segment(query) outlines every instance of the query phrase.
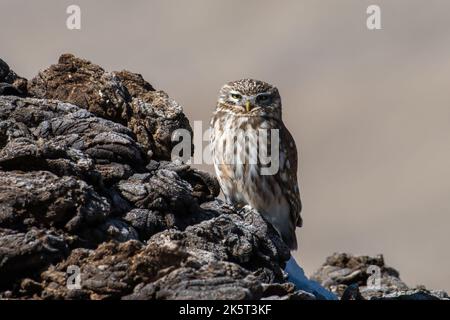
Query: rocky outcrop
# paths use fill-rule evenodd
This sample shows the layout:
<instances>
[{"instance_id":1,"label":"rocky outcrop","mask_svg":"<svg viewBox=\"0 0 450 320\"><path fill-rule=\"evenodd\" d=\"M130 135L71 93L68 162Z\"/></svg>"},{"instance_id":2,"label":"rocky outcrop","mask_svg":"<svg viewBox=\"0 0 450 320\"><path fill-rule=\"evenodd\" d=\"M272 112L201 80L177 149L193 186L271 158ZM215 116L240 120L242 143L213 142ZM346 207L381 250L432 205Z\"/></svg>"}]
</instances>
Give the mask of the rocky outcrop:
<instances>
[{"instance_id":1,"label":"rocky outcrop","mask_svg":"<svg viewBox=\"0 0 450 320\"><path fill-rule=\"evenodd\" d=\"M9 67L6 62L0 59L0 95L11 95L22 96L26 95L27 91L27 80L19 76L13 71Z\"/></svg>"},{"instance_id":2,"label":"rocky outcrop","mask_svg":"<svg viewBox=\"0 0 450 320\"><path fill-rule=\"evenodd\" d=\"M416 288L409 288L400 278L398 271L386 265L383 256L379 255L374 257L364 256L355 256L343 253L336 253L327 258L325 263L313 274L312 278L320 283L325 287L344 299L355 300L360 300L364 299L371 300L426 300L449 299L447 292L429 290L420 286Z\"/></svg>"},{"instance_id":3,"label":"rocky outcrop","mask_svg":"<svg viewBox=\"0 0 450 320\"><path fill-rule=\"evenodd\" d=\"M18 76L0 59L0 298L29 299L315 299L312 295L300 290L287 281L283 269L290 255L288 249L271 226L256 212L248 208L237 211L216 198L219 193L218 183L213 176L177 161L171 161L172 135L177 128L192 131L181 107L164 92L156 90L139 75L128 71L108 72L88 61L65 54L54 64L29 81ZM379 259L332 256L316 275L316 279L345 298L397 298L391 294L410 289L399 280L395 270L385 267ZM371 294L363 288L369 263L383 267L383 283L390 289ZM424 290L397 296L444 297ZM363 286L360 293L355 284Z\"/></svg>"},{"instance_id":4,"label":"rocky outcrop","mask_svg":"<svg viewBox=\"0 0 450 320\"><path fill-rule=\"evenodd\" d=\"M96 116L116 122L128 127L134 134L135 140L141 144L142 150L152 158L160 160L169 160L172 148L171 134L174 130L183 128L192 132L189 122L182 111L181 106L162 91L157 91L139 75L128 71L112 72L107 72L100 67L86 60L77 58L70 54L64 54L59 59L58 63L41 72L28 83L28 91L32 97L47 99L54 99L71 103L89 111Z\"/></svg>"}]
</instances>

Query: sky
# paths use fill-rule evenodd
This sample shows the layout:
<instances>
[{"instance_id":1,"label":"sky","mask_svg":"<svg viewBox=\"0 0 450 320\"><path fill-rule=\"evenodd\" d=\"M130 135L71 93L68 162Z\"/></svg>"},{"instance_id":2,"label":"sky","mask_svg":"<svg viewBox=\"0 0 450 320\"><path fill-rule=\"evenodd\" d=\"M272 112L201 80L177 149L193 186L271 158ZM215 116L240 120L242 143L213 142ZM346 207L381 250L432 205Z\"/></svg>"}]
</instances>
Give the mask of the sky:
<instances>
[{"instance_id":1,"label":"sky","mask_svg":"<svg viewBox=\"0 0 450 320\"><path fill-rule=\"evenodd\" d=\"M92 61L110 71L126 69L140 74L155 87L165 91L182 105L191 122L201 121L205 130L215 106L218 91L224 83L246 77L267 81L277 86L283 99L283 117L299 148L299 181L302 195L304 227L298 230L299 250L294 254L309 275L333 252L373 255L383 253L387 264L399 270L402 279L410 286L423 284L430 288L450 290L450 137L450 2L443 0L339 0L275 0L186 0L122 1L52 0L31 1L19 0L0 0L0 56L19 74L29 79L56 61L61 53L69 52ZM77 4L81 10L81 30L69 30L66 26L67 6ZM375 3L381 8L381 30L368 30L366 8ZM212 171L211 165L198 165L203 169Z\"/></svg>"}]
</instances>

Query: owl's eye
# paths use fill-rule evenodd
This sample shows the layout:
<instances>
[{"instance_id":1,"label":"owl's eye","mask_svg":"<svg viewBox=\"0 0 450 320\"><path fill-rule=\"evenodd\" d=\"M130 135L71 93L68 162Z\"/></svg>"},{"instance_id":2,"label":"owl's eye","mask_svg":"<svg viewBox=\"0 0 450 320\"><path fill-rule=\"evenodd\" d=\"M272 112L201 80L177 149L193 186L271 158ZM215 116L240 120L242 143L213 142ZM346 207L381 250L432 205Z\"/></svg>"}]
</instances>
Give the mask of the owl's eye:
<instances>
[{"instance_id":1,"label":"owl's eye","mask_svg":"<svg viewBox=\"0 0 450 320\"><path fill-rule=\"evenodd\" d=\"M232 93L231 96L233 99L237 100L241 100L242 98L242 96L241 95L236 93Z\"/></svg>"},{"instance_id":2,"label":"owl's eye","mask_svg":"<svg viewBox=\"0 0 450 320\"><path fill-rule=\"evenodd\" d=\"M270 103L271 101L271 96L267 94L263 94L258 96L257 95L256 101L257 103L266 104Z\"/></svg>"}]
</instances>

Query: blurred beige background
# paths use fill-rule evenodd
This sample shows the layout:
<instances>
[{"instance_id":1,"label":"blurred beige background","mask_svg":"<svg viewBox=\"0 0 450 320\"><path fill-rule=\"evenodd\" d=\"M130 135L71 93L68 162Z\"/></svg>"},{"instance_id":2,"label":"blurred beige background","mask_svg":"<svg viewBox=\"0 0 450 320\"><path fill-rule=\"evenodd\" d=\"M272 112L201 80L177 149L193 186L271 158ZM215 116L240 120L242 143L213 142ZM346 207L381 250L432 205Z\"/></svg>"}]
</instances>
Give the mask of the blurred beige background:
<instances>
[{"instance_id":1,"label":"blurred beige background","mask_svg":"<svg viewBox=\"0 0 450 320\"><path fill-rule=\"evenodd\" d=\"M156 87L165 90L183 106L191 121L203 119L205 129L215 104L218 89L225 82L245 77L255 77L278 85L283 98L285 122L292 132L300 149L300 181L302 188L304 227L298 231L301 245L297 255L308 273L314 271L330 253L341 251L362 254L383 253L388 264L400 270L402 278L410 285L424 284L432 288L450 290L450 112L450 1L441 0L365 1L361 0L321 1L206 0L114 1L48 1L0 0L0 55L20 75L31 78L41 69L55 63L60 53L71 52L97 63L109 70L127 69L140 73ZM382 31L369 31L366 27L366 7L374 2L382 8ZM66 29L66 7L74 3L80 5L82 12L82 28L79 32Z\"/></svg>"}]
</instances>

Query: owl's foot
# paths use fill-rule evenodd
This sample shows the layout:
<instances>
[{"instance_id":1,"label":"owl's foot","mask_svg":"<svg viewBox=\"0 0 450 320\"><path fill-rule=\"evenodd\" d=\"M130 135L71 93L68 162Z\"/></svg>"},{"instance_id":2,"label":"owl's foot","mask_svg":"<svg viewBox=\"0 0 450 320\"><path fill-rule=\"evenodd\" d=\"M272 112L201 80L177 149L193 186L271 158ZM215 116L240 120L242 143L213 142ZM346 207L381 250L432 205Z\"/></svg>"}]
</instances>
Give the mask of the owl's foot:
<instances>
[{"instance_id":1,"label":"owl's foot","mask_svg":"<svg viewBox=\"0 0 450 320\"><path fill-rule=\"evenodd\" d=\"M338 298L331 292L325 288L315 281L308 279L304 273L303 269L299 266L293 257L291 256L287 263L284 271L288 274L288 281L294 283L297 289L305 291L314 295L317 299L322 300L338 300Z\"/></svg>"}]
</instances>

